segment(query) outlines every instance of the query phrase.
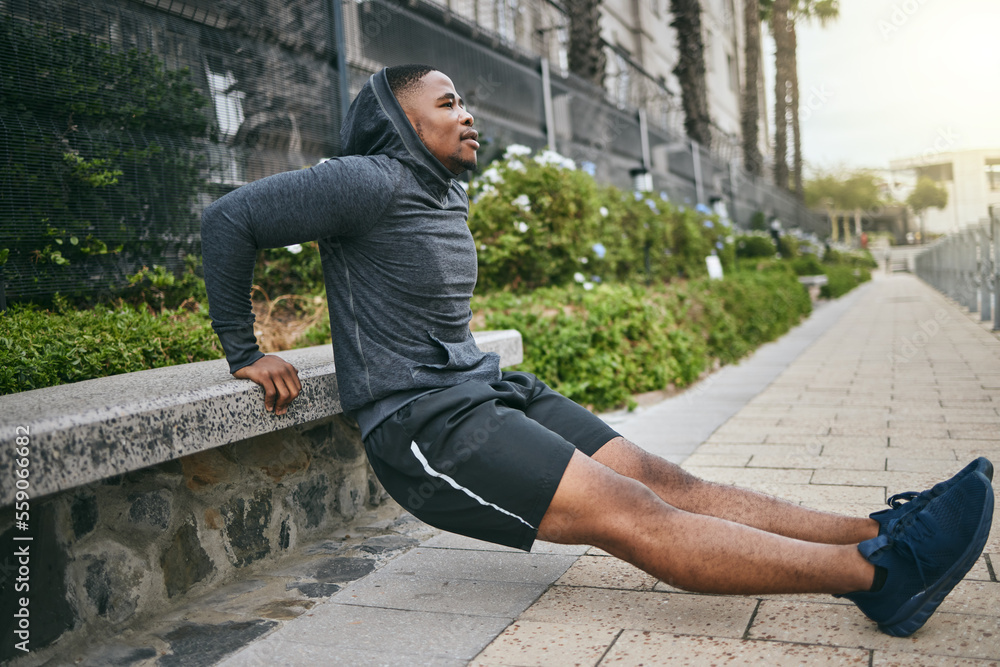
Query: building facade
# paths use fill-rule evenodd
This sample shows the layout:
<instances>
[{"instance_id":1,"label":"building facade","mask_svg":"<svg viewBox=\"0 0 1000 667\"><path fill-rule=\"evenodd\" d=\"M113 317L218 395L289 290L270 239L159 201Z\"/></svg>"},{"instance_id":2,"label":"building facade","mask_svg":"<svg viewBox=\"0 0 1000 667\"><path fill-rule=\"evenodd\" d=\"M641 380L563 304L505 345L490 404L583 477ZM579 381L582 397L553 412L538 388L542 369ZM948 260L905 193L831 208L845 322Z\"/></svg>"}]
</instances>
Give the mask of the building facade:
<instances>
[{"instance_id":1,"label":"building facade","mask_svg":"<svg viewBox=\"0 0 1000 667\"><path fill-rule=\"evenodd\" d=\"M898 184L898 195L902 200L909 194L919 178L926 176L944 187L948 194L948 203L944 209L930 209L923 213L923 231L928 234L945 234L959 231L990 217L991 208L995 211L1000 211L1000 148L993 148L928 154L890 161L890 170L894 183Z\"/></svg>"}]
</instances>

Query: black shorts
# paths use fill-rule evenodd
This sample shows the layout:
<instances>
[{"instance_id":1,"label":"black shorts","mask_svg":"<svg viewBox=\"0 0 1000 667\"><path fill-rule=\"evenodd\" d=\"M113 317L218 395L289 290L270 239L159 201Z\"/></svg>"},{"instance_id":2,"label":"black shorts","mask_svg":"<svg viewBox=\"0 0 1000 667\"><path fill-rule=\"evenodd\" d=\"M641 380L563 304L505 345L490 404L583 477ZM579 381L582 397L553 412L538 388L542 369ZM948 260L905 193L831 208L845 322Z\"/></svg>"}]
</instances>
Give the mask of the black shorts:
<instances>
[{"instance_id":1,"label":"black shorts","mask_svg":"<svg viewBox=\"0 0 1000 667\"><path fill-rule=\"evenodd\" d=\"M382 485L398 503L426 523L451 532L529 551L537 534L537 530L575 449L589 456L619 435L595 415L554 391L528 372L504 372L499 383L468 382L419 397L375 428L364 441L369 460Z\"/></svg>"}]
</instances>

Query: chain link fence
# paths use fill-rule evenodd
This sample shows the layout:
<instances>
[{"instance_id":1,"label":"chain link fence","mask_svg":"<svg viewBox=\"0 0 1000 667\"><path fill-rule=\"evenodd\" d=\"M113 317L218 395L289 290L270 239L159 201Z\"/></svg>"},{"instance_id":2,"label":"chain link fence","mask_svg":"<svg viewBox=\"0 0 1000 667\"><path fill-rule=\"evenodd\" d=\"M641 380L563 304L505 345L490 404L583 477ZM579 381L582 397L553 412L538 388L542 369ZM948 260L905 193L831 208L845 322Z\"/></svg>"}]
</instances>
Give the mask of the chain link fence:
<instances>
[{"instance_id":1,"label":"chain link fence","mask_svg":"<svg viewBox=\"0 0 1000 667\"><path fill-rule=\"evenodd\" d=\"M639 183L684 205L724 203L736 223L746 225L758 211L787 225L823 234L826 223L789 194L741 171L735 139L718 130L710 151L685 139L679 99L627 59L608 51L612 82L605 91L564 71L568 16L557 2L520 3L509 0L287 0L0 0L0 249L10 250L0 278L9 299L45 299L54 293L93 294L118 288L141 267L155 264L176 272L189 255L199 255L199 215L204 206L233 188L270 174L306 166L338 154L341 112L371 74L385 66L422 61L449 73L474 115L483 140L479 163L484 166L514 142L538 148L551 144L601 181L629 189ZM337 53L337 12L342 19L343 50ZM346 60L343 83L338 75L338 54ZM542 74L551 59L551 77Z\"/></svg>"}]
</instances>

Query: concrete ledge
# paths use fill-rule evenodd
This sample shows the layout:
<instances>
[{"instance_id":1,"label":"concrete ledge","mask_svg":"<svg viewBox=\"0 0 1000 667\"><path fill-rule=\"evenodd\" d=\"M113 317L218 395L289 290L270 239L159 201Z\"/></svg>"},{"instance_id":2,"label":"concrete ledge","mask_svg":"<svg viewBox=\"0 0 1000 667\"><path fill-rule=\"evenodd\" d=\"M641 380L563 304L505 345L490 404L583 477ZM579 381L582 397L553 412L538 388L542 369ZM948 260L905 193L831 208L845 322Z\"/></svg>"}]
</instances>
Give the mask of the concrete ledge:
<instances>
[{"instance_id":1,"label":"concrete ledge","mask_svg":"<svg viewBox=\"0 0 1000 667\"><path fill-rule=\"evenodd\" d=\"M16 454L14 444L18 426L28 429L31 495L35 498L260 435L311 422L341 412L331 345L278 353L298 368L304 389L287 414L278 418L263 409L262 390L250 381L233 379L224 360L203 362L130 373L0 397L0 470L7 479L13 479ZM482 350L499 352L503 367L522 362L522 339L516 330L477 332L474 337ZM14 501L15 485L6 483L0 490L0 506L10 505Z\"/></svg>"}]
</instances>

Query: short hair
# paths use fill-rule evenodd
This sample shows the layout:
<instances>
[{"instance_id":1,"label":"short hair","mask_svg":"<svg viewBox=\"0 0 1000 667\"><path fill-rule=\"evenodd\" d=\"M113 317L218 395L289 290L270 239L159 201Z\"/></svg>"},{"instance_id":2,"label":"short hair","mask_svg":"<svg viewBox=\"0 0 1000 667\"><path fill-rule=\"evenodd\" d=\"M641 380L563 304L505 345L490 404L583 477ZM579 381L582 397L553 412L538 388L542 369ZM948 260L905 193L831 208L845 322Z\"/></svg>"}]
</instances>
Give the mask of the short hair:
<instances>
[{"instance_id":1,"label":"short hair","mask_svg":"<svg viewBox=\"0 0 1000 667\"><path fill-rule=\"evenodd\" d=\"M397 100L402 106L405 98L415 91L423 77L430 72L439 70L431 66L420 64L408 64L386 68L386 74L390 88Z\"/></svg>"}]
</instances>

